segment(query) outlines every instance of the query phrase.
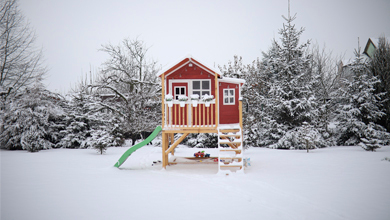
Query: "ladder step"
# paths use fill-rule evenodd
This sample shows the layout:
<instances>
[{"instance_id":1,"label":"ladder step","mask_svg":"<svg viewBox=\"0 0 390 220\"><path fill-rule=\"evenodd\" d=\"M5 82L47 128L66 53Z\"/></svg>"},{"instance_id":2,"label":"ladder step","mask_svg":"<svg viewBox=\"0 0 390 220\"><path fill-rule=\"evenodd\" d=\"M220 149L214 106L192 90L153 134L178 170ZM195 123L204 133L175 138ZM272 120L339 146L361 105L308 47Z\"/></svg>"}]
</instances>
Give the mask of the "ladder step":
<instances>
[{"instance_id":1,"label":"ladder step","mask_svg":"<svg viewBox=\"0 0 390 220\"><path fill-rule=\"evenodd\" d=\"M238 167L242 168L244 166L240 165L220 165L220 167Z\"/></svg>"},{"instance_id":2,"label":"ladder step","mask_svg":"<svg viewBox=\"0 0 390 220\"><path fill-rule=\"evenodd\" d=\"M224 133L233 133L240 132L240 129L220 129L219 132Z\"/></svg>"},{"instance_id":3,"label":"ladder step","mask_svg":"<svg viewBox=\"0 0 390 220\"><path fill-rule=\"evenodd\" d=\"M241 145L241 141L233 140L235 141L223 140L222 142L222 140L218 143L221 144L236 144L240 146Z\"/></svg>"},{"instance_id":4,"label":"ladder step","mask_svg":"<svg viewBox=\"0 0 390 220\"><path fill-rule=\"evenodd\" d=\"M239 134L225 134L227 135L224 134L220 134L219 137L221 138L225 138L232 137L239 138L242 136Z\"/></svg>"},{"instance_id":5,"label":"ladder step","mask_svg":"<svg viewBox=\"0 0 390 220\"><path fill-rule=\"evenodd\" d=\"M236 154L241 154L241 149L220 149L221 152L236 152Z\"/></svg>"}]
</instances>

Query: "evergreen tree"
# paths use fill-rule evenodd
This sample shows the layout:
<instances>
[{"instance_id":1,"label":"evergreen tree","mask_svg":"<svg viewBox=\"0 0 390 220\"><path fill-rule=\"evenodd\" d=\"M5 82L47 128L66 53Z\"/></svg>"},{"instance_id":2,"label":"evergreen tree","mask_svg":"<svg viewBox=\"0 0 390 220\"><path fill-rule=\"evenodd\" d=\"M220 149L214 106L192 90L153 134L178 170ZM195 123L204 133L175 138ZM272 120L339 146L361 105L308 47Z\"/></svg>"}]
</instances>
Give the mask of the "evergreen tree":
<instances>
[{"instance_id":1,"label":"evergreen tree","mask_svg":"<svg viewBox=\"0 0 390 220\"><path fill-rule=\"evenodd\" d=\"M62 131L64 138L58 143L58 147L71 148L94 148L98 145L103 145L106 147L123 145L123 140L121 132L117 132L119 121L116 117L105 110L105 108L100 105L101 98L90 93L86 87L80 87L79 91L73 93L72 97L67 110L67 125L66 130Z\"/></svg>"},{"instance_id":2,"label":"evergreen tree","mask_svg":"<svg viewBox=\"0 0 390 220\"><path fill-rule=\"evenodd\" d=\"M386 137L390 137L388 133L384 131L383 127L374 123L385 114L381 108L381 96L384 94L375 94L375 85L381 82L377 78L370 73L366 62L360 53L360 48L355 51L355 59L350 67L353 74L353 80L351 81L345 80L345 85L339 89L338 96L339 94L340 102L337 111L338 131L340 135L338 139L338 145L354 145L361 144L366 149L371 149L374 148L367 145L379 143L373 147L379 147L380 144L386 144Z\"/></svg>"},{"instance_id":3,"label":"evergreen tree","mask_svg":"<svg viewBox=\"0 0 390 220\"><path fill-rule=\"evenodd\" d=\"M0 136L0 146L3 148L13 150L27 150L33 152L54 147L62 137L61 132L65 128L65 124L63 123L64 113L62 106L64 101L62 97L56 94L40 88L34 88L32 89L26 89L22 92L17 93L15 96L9 96L8 99L6 111L3 111L4 123L4 129Z\"/></svg>"},{"instance_id":4,"label":"evergreen tree","mask_svg":"<svg viewBox=\"0 0 390 220\"><path fill-rule=\"evenodd\" d=\"M378 94L384 93L383 98L382 97L383 103L382 108L385 113L379 120L378 123L387 129L388 132L390 132L390 45L388 40L384 37L380 37L376 50L373 56L369 62L369 68L373 75L377 77L381 81L375 85L375 89L376 89L375 93Z\"/></svg>"},{"instance_id":5,"label":"evergreen tree","mask_svg":"<svg viewBox=\"0 0 390 220\"><path fill-rule=\"evenodd\" d=\"M303 28L297 30L293 22L296 17L289 16L284 18L286 22L283 27L279 32L281 42L274 41L270 50L263 59L264 73L266 81L266 88L269 89L264 101L265 104L267 117L262 117L268 119L268 126L271 125L274 130L271 135L275 138L275 142L289 131L301 126L305 122L314 124L318 115L317 102L313 88L315 81L312 75L310 64L312 55L308 53L308 48L310 41L300 45L299 42L300 36L304 30ZM295 147L293 141L289 144L282 144L275 145L279 148L289 148L289 146Z\"/></svg>"}]
</instances>

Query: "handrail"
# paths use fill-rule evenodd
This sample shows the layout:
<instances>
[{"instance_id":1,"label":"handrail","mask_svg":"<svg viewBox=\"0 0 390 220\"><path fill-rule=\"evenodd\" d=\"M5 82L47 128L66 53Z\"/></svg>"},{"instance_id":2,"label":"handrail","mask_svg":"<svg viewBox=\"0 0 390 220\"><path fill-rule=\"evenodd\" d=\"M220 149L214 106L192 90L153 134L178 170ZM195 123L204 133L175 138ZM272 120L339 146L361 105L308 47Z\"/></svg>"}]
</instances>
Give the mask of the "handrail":
<instances>
[{"instance_id":1,"label":"handrail","mask_svg":"<svg viewBox=\"0 0 390 220\"><path fill-rule=\"evenodd\" d=\"M214 98L214 100L206 102L200 99L195 106L191 100L184 101L186 102L175 100L169 102L167 100L164 105L165 114L164 123L164 127L173 128L215 128L218 119L215 115L215 111L216 103ZM208 105L208 107L205 106Z\"/></svg>"}]
</instances>

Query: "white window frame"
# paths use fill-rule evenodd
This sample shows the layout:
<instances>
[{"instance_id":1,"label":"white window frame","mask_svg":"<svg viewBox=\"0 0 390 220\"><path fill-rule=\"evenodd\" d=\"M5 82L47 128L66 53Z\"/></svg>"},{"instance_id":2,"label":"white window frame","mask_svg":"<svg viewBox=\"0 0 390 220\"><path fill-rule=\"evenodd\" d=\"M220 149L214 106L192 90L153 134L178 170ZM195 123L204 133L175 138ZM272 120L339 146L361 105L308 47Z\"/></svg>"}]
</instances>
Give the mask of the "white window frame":
<instances>
[{"instance_id":1,"label":"white window frame","mask_svg":"<svg viewBox=\"0 0 390 220\"><path fill-rule=\"evenodd\" d=\"M177 100L179 99L175 97L181 95L183 95L183 94L176 94L176 88L180 88L178 89L184 88L184 94L185 96L187 94L186 87L187 86L174 86L173 91L174 89L174 99Z\"/></svg>"},{"instance_id":2,"label":"white window frame","mask_svg":"<svg viewBox=\"0 0 390 220\"><path fill-rule=\"evenodd\" d=\"M227 88L228 89L223 89L223 104L226 105L235 105L235 89ZM225 91L227 90L228 91L227 94L228 94L226 97ZM230 102L230 98L233 98L233 102ZM230 91L233 91L233 95L230 94ZM228 102L226 102L226 98L228 98Z\"/></svg>"},{"instance_id":3,"label":"white window frame","mask_svg":"<svg viewBox=\"0 0 390 220\"><path fill-rule=\"evenodd\" d=\"M202 93L206 91L208 92L208 95L211 95L211 80L209 79L193 79L195 80L191 80L191 90L192 88L191 94L194 94L195 91L199 91L200 92L199 96L200 100L202 97ZM208 81L209 83L209 89L203 89L202 86L202 82L204 81ZM196 82L194 81L199 81L200 83L200 89L194 89L193 86L193 82Z\"/></svg>"}]
</instances>

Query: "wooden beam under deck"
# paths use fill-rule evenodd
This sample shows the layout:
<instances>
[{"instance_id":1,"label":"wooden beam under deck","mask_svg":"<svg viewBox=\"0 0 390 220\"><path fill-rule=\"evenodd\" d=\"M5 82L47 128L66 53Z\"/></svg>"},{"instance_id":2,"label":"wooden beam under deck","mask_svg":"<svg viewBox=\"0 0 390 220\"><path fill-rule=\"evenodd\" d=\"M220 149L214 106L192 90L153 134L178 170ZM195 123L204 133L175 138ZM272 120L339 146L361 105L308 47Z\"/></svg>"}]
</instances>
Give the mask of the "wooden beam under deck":
<instances>
[{"instance_id":1,"label":"wooden beam under deck","mask_svg":"<svg viewBox=\"0 0 390 220\"><path fill-rule=\"evenodd\" d=\"M163 128L163 132L166 133L218 133L218 132L217 128L212 128L208 127L204 128L188 127L189 128L183 127L179 127L177 128Z\"/></svg>"},{"instance_id":2,"label":"wooden beam under deck","mask_svg":"<svg viewBox=\"0 0 390 220\"><path fill-rule=\"evenodd\" d=\"M169 147L170 148L165 151L165 152L167 155L175 149L177 145L178 146L189 134L190 133L184 133L178 140Z\"/></svg>"}]
</instances>

